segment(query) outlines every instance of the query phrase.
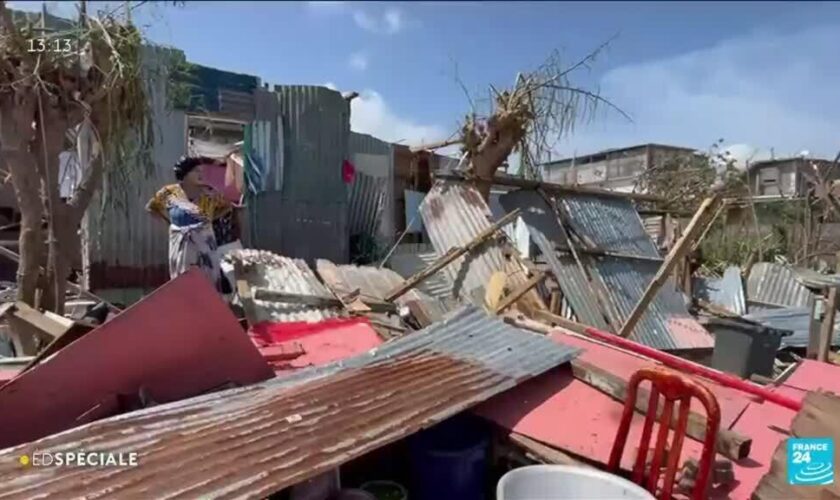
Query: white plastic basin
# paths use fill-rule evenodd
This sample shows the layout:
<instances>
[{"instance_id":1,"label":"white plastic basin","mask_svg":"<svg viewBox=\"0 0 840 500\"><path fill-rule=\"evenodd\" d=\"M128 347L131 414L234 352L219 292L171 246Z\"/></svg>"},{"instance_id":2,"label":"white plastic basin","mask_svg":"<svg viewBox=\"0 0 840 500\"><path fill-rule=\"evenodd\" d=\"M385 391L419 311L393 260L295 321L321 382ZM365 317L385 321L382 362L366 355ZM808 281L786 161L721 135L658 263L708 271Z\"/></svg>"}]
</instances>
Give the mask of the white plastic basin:
<instances>
[{"instance_id":1,"label":"white plastic basin","mask_svg":"<svg viewBox=\"0 0 840 500\"><path fill-rule=\"evenodd\" d=\"M594 500L598 499L609 500L625 499L640 500L655 500L651 494L639 486L621 477L594 469L561 465L536 465L518 468L508 472L502 477L497 486L497 500Z\"/></svg>"}]
</instances>

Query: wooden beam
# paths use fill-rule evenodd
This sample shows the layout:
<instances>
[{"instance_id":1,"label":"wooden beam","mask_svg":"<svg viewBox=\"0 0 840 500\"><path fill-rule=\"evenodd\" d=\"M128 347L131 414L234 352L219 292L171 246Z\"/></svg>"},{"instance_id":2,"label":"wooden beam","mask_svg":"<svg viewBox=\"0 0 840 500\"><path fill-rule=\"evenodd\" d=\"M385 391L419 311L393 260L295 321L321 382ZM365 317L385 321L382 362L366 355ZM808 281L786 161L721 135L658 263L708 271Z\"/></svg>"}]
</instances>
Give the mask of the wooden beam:
<instances>
[{"instance_id":1,"label":"wooden beam","mask_svg":"<svg viewBox=\"0 0 840 500\"><path fill-rule=\"evenodd\" d=\"M836 311L840 302L840 298L837 287L831 287L828 292L826 303L826 309L823 318L819 336L816 357L817 361L828 362L828 357L834 336ZM836 255L835 271L840 273L840 251Z\"/></svg>"},{"instance_id":2,"label":"wooden beam","mask_svg":"<svg viewBox=\"0 0 840 500\"><path fill-rule=\"evenodd\" d=\"M458 144L462 142L459 137L455 139L450 139L427 144L423 144L418 146L413 146L409 148L410 152L415 153L423 151L430 151Z\"/></svg>"},{"instance_id":3,"label":"wooden beam","mask_svg":"<svg viewBox=\"0 0 840 500\"><path fill-rule=\"evenodd\" d=\"M523 189L542 189L546 191L560 193L584 194L602 197L628 199L636 201L657 202L664 203L666 199L653 195L638 193L626 193L597 188L557 184L538 181L529 180L517 177L507 176L496 176L492 181L493 185L515 187ZM467 181L472 180L458 173L437 173L434 178L445 180Z\"/></svg>"},{"instance_id":4,"label":"wooden beam","mask_svg":"<svg viewBox=\"0 0 840 500\"><path fill-rule=\"evenodd\" d=\"M571 465L575 466L592 467L587 464L555 448L542 443L522 434L511 432L505 438L526 453L530 459L547 464Z\"/></svg>"},{"instance_id":5,"label":"wooden beam","mask_svg":"<svg viewBox=\"0 0 840 500\"><path fill-rule=\"evenodd\" d=\"M531 278L517 289L512 292L501 300L495 309L494 313L498 314L510 307L537 285L546 277L546 273L538 273Z\"/></svg>"},{"instance_id":6,"label":"wooden beam","mask_svg":"<svg viewBox=\"0 0 840 500\"><path fill-rule=\"evenodd\" d=\"M577 252L584 254L596 256L609 257L622 259L637 260L660 263L664 260L660 257L653 257L629 254L607 251L595 248L584 248L586 247L576 249ZM572 248L566 248L560 245L555 245L555 250L566 253L572 253Z\"/></svg>"},{"instance_id":7,"label":"wooden beam","mask_svg":"<svg viewBox=\"0 0 840 500\"><path fill-rule=\"evenodd\" d=\"M338 298L282 292L261 288L253 288L253 299L258 300L291 304L297 304L318 307L326 307L343 308L344 304Z\"/></svg>"},{"instance_id":8,"label":"wooden beam","mask_svg":"<svg viewBox=\"0 0 840 500\"><path fill-rule=\"evenodd\" d=\"M651 282L627 319L619 332L620 336L625 338L630 335L650 303L664 284L677 263L691 248L694 241L702 232L709 217L708 215L716 206L720 199L718 194L704 200L681 237L670 251Z\"/></svg>"},{"instance_id":9,"label":"wooden beam","mask_svg":"<svg viewBox=\"0 0 840 500\"><path fill-rule=\"evenodd\" d=\"M473 251L494 235L503 227L516 219L519 215L520 211L518 209L507 214L498 221L480 233L471 241L467 244L460 247L456 246L451 249L429 266L407 279L400 285L390 292L385 297L385 301L391 302L403 295L463 255Z\"/></svg>"},{"instance_id":10,"label":"wooden beam","mask_svg":"<svg viewBox=\"0 0 840 500\"><path fill-rule=\"evenodd\" d=\"M83 289L77 284L67 280L67 284L81 296L90 300L93 300L99 303L104 303L113 312L120 312L120 309L109 302L96 295L89 291ZM20 258L18 254L1 245L0 246L0 256L5 257L14 262L18 263L20 262ZM39 267L40 272L44 273L44 267Z\"/></svg>"},{"instance_id":11,"label":"wooden beam","mask_svg":"<svg viewBox=\"0 0 840 500\"><path fill-rule=\"evenodd\" d=\"M572 370L575 377L622 403L627 399L627 381L599 367L581 360L577 359L572 361ZM735 460L739 460L749 456L752 440L750 438L725 428L718 429L716 444L716 450L728 458ZM686 431L687 435L701 442L705 440L707 421L706 417L696 412L690 411ZM646 414L650 397L650 393L648 389L640 387L637 393L635 408L639 413ZM663 402L660 398L657 416L661 414ZM672 428L676 427L677 419L675 414L671 422Z\"/></svg>"}]
</instances>

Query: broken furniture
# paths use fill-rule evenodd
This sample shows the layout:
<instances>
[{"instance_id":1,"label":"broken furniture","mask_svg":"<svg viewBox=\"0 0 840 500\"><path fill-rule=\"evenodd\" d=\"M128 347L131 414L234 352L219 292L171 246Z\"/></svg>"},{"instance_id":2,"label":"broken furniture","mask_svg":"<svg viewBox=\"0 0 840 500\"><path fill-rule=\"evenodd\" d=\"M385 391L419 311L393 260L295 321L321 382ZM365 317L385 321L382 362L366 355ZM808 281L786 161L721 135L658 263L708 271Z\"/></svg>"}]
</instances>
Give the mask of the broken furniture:
<instances>
[{"instance_id":1,"label":"broken furniture","mask_svg":"<svg viewBox=\"0 0 840 500\"><path fill-rule=\"evenodd\" d=\"M641 383L649 381L652 385L648 408L632 474L632 481L642 486L646 481L646 489L653 494L658 492L661 467L667 462L659 499L670 500L674 489L679 462L688 423L691 398L699 399L706 410L707 428L694 489L691 496L692 500L704 500L715 453L715 441L721 418L719 405L713 394L704 386L690 378L673 371L646 368L636 372L630 381L627 399L611 453L608 468L615 473L620 471L622 457L635 410L636 398ZM653 453L648 469L647 457L649 453L654 421L659 425ZM676 403L680 404L672 441L666 451ZM659 416L658 407L660 394L664 399L664 406Z\"/></svg>"}]
</instances>

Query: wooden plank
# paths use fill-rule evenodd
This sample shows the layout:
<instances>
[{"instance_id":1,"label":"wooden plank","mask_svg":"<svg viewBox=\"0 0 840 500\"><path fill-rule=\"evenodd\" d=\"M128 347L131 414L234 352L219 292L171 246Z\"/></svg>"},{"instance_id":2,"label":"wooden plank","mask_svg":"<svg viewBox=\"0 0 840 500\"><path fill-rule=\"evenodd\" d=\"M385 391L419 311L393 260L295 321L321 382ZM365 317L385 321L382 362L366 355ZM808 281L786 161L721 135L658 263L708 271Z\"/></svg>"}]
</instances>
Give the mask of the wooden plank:
<instances>
[{"instance_id":1,"label":"wooden plank","mask_svg":"<svg viewBox=\"0 0 840 500\"><path fill-rule=\"evenodd\" d=\"M665 283L671 272L677 263L691 248L694 241L704 228L710 213L720 201L719 195L715 195L703 201L682 236L670 251L651 282L619 331L620 336L626 338L631 334L650 303Z\"/></svg>"},{"instance_id":2,"label":"wooden plank","mask_svg":"<svg viewBox=\"0 0 840 500\"><path fill-rule=\"evenodd\" d=\"M522 434L511 432L506 436L508 441L522 450L533 460L546 464L554 464L580 466L587 467L591 466L555 448L542 443Z\"/></svg>"},{"instance_id":3,"label":"wooden plank","mask_svg":"<svg viewBox=\"0 0 840 500\"><path fill-rule=\"evenodd\" d=\"M829 393L809 392L804 399L803 407L794 418L791 425L792 435L798 438L817 437L821 438L830 437L834 439L834 459L836 464L840 453L837 444L840 440L840 421L837 417L840 413L840 397ZM835 480L831 485L796 486L788 484L787 471L787 440L781 440L774 454L769 472L763 476L751 498L759 500L794 499L840 499L840 481Z\"/></svg>"},{"instance_id":4,"label":"wooden plank","mask_svg":"<svg viewBox=\"0 0 840 500\"><path fill-rule=\"evenodd\" d=\"M507 277L506 273L502 271L497 271L492 274L485 288L485 306L488 311L496 311L504 293L504 289L506 285Z\"/></svg>"},{"instance_id":5,"label":"wooden plank","mask_svg":"<svg viewBox=\"0 0 840 500\"><path fill-rule=\"evenodd\" d=\"M524 189L542 189L549 192L583 194L602 197L628 199L637 201L658 202L666 202L664 198L654 195L638 193L626 193L597 188L578 186L565 185L529 180L517 177L501 176L495 176L492 181L493 185L516 187ZM469 179L460 174L454 173L440 173L434 175L435 179L463 181L468 181Z\"/></svg>"},{"instance_id":6,"label":"wooden plank","mask_svg":"<svg viewBox=\"0 0 840 500\"><path fill-rule=\"evenodd\" d=\"M111 312L118 312L121 310L109 302L96 295L89 291L83 289L77 284L67 280L67 285L78 293L83 297L97 302L106 304ZM18 254L1 245L0 246L0 256L5 257L19 264L20 258ZM44 272L43 266L39 271Z\"/></svg>"},{"instance_id":7,"label":"wooden plank","mask_svg":"<svg viewBox=\"0 0 840 500\"><path fill-rule=\"evenodd\" d=\"M573 375L578 379L594 387L602 392L623 403L627 396L627 381L599 367L581 360L572 360L572 367ZM717 435L716 446L717 451L725 456L734 460L738 460L748 457L752 442L751 438L741 435L735 432L724 428L720 428ZM686 431L687 435L698 441L703 442L705 438L707 421L706 417L696 412L690 411ZM640 387L638 391L635 406L636 411L642 414L646 414L651 393L645 388ZM657 416L662 412L663 403L660 398ZM672 427L676 427L677 419L675 414L671 422Z\"/></svg>"},{"instance_id":8,"label":"wooden plank","mask_svg":"<svg viewBox=\"0 0 840 500\"><path fill-rule=\"evenodd\" d=\"M586 247L576 249L577 252L589 255L605 257L610 257L624 259L645 261L661 263L664 260L660 257L653 257L620 253L607 251L595 248L584 248ZM575 250L571 248L567 248L557 244L554 248L558 251L566 253L571 253Z\"/></svg>"},{"instance_id":9,"label":"wooden plank","mask_svg":"<svg viewBox=\"0 0 840 500\"><path fill-rule=\"evenodd\" d=\"M828 356L834 335L836 310L840 302L840 297L837 287L831 287L828 292L826 303L826 310L823 318L819 336L816 357L817 361L828 362ZM836 272L840 273L840 251L836 255Z\"/></svg>"},{"instance_id":10,"label":"wooden plank","mask_svg":"<svg viewBox=\"0 0 840 500\"><path fill-rule=\"evenodd\" d=\"M344 308L343 302L337 298L321 296L300 294L283 292L261 288L252 288L254 300L258 300L291 304L297 304L328 308Z\"/></svg>"},{"instance_id":11,"label":"wooden plank","mask_svg":"<svg viewBox=\"0 0 840 500\"><path fill-rule=\"evenodd\" d=\"M546 277L546 273L538 273L531 278L524 284L504 298L501 301L495 309L494 313L498 314L510 307L541 282Z\"/></svg>"},{"instance_id":12,"label":"wooden plank","mask_svg":"<svg viewBox=\"0 0 840 500\"><path fill-rule=\"evenodd\" d=\"M461 256L474 250L480 246L487 240L496 234L501 228L515 220L519 215L519 210L515 210L504 216L498 221L480 233L471 241L467 244L461 247L456 246L451 249L429 266L407 279L384 297L387 302L391 302L400 297L448 265Z\"/></svg>"}]
</instances>

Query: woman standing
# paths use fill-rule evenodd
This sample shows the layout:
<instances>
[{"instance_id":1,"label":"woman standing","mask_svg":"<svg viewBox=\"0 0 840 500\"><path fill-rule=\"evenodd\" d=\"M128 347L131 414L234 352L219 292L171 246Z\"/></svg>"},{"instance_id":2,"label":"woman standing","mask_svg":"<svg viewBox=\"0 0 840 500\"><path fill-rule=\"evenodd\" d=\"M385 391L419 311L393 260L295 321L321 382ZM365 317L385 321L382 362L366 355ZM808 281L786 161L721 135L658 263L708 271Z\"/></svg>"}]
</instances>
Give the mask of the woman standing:
<instances>
[{"instance_id":1,"label":"woman standing","mask_svg":"<svg viewBox=\"0 0 840 500\"><path fill-rule=\"evenodd\" d=\"M159 190L146 206L149 212L169 223L169 269L171 280L193 267L200 268L221 293L228 293L230 287L221 274L218 247L213 228L213 222L229 214L234 207L222 195L205 184L202 178L203 166L214 162L210 159L201 157L184 157L174 167L175 176L179 183L168 185Z\"/></svg>"}]
</instances>

